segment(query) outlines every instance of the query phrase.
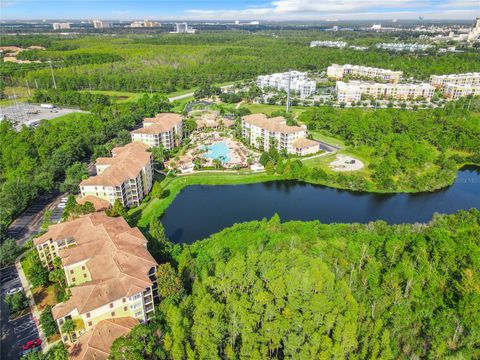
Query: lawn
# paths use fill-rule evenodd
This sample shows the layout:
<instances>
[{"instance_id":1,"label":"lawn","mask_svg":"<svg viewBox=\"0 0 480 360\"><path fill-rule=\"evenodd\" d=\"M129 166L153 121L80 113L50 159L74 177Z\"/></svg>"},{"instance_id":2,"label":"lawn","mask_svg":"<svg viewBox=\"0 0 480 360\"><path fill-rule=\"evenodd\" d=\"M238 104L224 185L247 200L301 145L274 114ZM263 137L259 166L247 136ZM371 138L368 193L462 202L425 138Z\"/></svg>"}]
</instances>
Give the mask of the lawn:
<instances>
[{"instance_id":1,"label":"lawn","mask_svg":"<svg viewBox=\"0 0 480 360\"><path fill-rule=\"evenodd\" d=\"M315 141L316 140L324 142L328 144L342 148L344 148L345 144L343 140L336 138L332 136L326 135L325 134L318 131L309 131L309 135L310 133Z\"/></svg>"},{"instance_id":2,"label":"lawn","mask_svg":"<svg viewBox=\"0 0 480 360\"><path fill-rule=\"evenodd\" d=\"M152 218L156 218L160 217L181 191L185 187L198 184L205 185L229 185L244 184L277 180L281 180L283 177L279 175L268 175L265 173L197 173L184 176L172 177L167 177L161 181L162 188L168 195L161 199L155 198L146 203L140 205L139 207L131 209L128 214L131 223L141 228L146 228Z\"/></svg>"},{"instance_id":3,"label":"lawn","mask_svg":"<svg viewBox=\"0 0 480 360\"><path fill-rule=\"evenodd\" d=\"M93 90L91 91L87 90L83 90L83 92L89 92L93 94L101 94L113 97L118 103L132 101L136 101L142 97L146 92L128 92L124 91L102 90Z\"/></svg>"},{"instance_id":4,"label":"lawn","mask_svg":"<svg viewBox=\"0 0 480 360\"><path fill-rule=\"evenodd\" d=\"M78 113L72 112L74 113L71 113L64 115L48 120L47 121L52 124L53 124L64 121L75 121L80 119L85 116L88 116L88 114L82 113Z\"/></svg>"},{"instance_id":5,"label":"lawn","mask_svg":"<svg viewBox=\"0 0 480 360\"><path fill-rule=\"evenodd\" d=\"M55 285L51 285L47 287L40 287L32 290L32 292L34 299L35 303L40 311L43 311L44 308L49 305L54 306L57 302L56 303L55 289Z\"/></svg>"}]
</instances>

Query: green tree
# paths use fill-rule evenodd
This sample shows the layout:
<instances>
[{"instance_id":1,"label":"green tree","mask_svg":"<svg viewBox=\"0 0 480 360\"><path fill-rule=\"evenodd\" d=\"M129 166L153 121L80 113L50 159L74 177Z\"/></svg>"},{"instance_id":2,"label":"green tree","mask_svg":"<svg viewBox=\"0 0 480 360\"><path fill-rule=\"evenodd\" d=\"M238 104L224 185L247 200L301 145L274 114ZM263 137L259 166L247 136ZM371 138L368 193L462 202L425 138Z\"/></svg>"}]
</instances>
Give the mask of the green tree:
<instances>
[{"instance_id":1,"label":"green tree","mask_svg":"<svg viewBox=\"0 0 480 360\"><path fill-rule=\"evenodd\" d=\"M88 169L87 164L80 162L75 162L65 170L65 178L64 182L60 185L60 191L65 192L70 192L74 194L79 193L79 183L84 179L88 178Z\"/></svg>"},{"instance_id":2,"label":"green tree","mask_svg":"<svg viewBox=\"0 0 480 360\"><path fill-rule=\"evenodd\" d=\"M62 333L67 334L71 341L71 338L72 334L76 331L76 327L74 321L71 319L66 319L62 325L61 328Z\"/></svg>"},{"instance_id":3,"label":"green tree","mask_svg":"<svg viewBox=\"0 0 480 360\"><path fill-rule=\"evenodd\" d=\"M162 299L174 299L178 301L183 296L184 292L183 285L174 268L170 263L166 263L158 265L156 275L158 287L158 292Z\"/></svg>"},{"instance_id":4,"label":"green tree","mask_svg":"<svg viewBox=\"0 0 480 360\"><path fill-rule=\"evenodd\" d=\"M51 310L51 305L47 305L44 310L41 314L40 316L39 323L45 336L49 337L59 333L56 321L54 319Z\"/></svg>"},{"instance_id":5,"label":"green tree","mask_svg":"<svg viewBox=\"0 0 480 360\"><path fill-rule=\"evenodd\" d=\"M37 287L44 286L48 283L49 273L47 269L43 266L38 256L33 257L33 261L31 267L27 271L27 276L29 280L33 287Z\"/></svg>"},{"instance_id":6,"label":"green tree","mask_svg":"<svg viewBox=\"0 0 480 360\"><path fill-rule=\"evenodd\" d=\"M7 295L5 298L5 302L9 307L10 311L13 313L20 311L28 307L28 300L25 295L23 291L20 291L16 293L11 295Z\"/></svg>"},{"instance_id":7,"label":"green tree","mask_svg":"<svg viewBox=\"0 0 480 360\"><path fill-rule=\"evenodd\" d=\"M169 241L165 233L165 231L160 219L153 217L150 222L148 230L148 241L147 246L149 251L156 260L160 262L167 261L171 258L170 254L173 248L173 244Z\"/></svg>"},{"instance_id":8,"label":"green tree","mask_svg":"<svg viewBox=\"0 0 480 360\"><path fill-rule=\"evenodd\" d=\"M11 239L5 239L0 245L0 267L5 267L14 263L16 258L20 255L21 251L21 248L16 244L15 240Z\"/></svg>"},{"instance_id":9,"label":"green tree","mask_svg":"<svg viewBox=\"0 0 480 360\"><path fill-rule=\"evenodd\" d=\"M113 217L117 217L121 216L125 218L127 217L127 212L120 200L116 199L115 198L114 204L111 210L107 210L106 213L109 216Z\"/></svg>"}]
</instances>

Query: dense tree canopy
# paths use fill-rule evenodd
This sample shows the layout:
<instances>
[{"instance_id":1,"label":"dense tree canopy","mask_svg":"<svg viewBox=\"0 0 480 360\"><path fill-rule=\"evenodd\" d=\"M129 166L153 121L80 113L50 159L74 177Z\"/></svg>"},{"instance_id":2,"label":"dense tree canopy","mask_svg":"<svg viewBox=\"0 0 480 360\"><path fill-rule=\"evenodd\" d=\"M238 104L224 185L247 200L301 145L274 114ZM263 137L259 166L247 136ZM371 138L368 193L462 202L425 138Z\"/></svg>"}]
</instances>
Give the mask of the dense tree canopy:
<instances>
[{"instance_id":1,"label":"dense tree canopy","mask_svg":"<svg viewBox=\"0 0 480 360\"><path fill-rule=\"evenodd\" d=\"M157 275L167 278L162 283L162 293L166 295L157 312L157 320L128 337L117 341L112 349L114 358L123 358L130 353L146 359L181 359L188 358L211 359L266 358L325 359L472 358L479 357L480 321L477 315L480 310L479 268L480 250L480 211L472 210L450 215L437 215L429 225L388 225L381 221L363 225L322 224L318 222L295 222L281 223L277 215L268 220L239 224L185 248L178 256L178 276L167 265ZM181 277L186 293L181 300L178 296L169 299L168 294L180 294L175 276Z\"/></svg>"}]
</instances>

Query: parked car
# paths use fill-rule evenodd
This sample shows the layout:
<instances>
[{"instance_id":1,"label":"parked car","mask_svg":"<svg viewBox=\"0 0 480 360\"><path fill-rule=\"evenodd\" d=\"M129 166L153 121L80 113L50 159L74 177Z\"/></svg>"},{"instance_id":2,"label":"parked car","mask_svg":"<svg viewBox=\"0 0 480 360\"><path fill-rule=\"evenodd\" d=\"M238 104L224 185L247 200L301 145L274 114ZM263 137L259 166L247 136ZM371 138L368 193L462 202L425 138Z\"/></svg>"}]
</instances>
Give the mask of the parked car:
<instances>
[{"instance_id":1,"label":"parked car","mask_svg":"<svg viewBox=\"0 0 480 360\"><path fill-rule=\"evenodd\" d=\"M16 278L17 277L13 274L9 274L5 276L1 276L0 283L3 284L12 280Z\"/></svg>"},{"instance_id":2,"label":"parked car","mask_svg":"<svg viewBox=\"0 0 480 360\"><path fill-rule=\"evenodd\" d=\"M23 287L15 287L10 289L9 289L6 294L8 295L12 295L18 292L19 292L23 291Z\"/></svg>"},{"instance_id":3,"label":"parked car","mask_svg":"<svg viewBox=\"0 0 480 360\"><path fill-rule=\"evenodd\" d=\"M61 202L67 202L69 198L67 197L62 197L61 200Z\"/></svg>"},{"instance_id":4,"label":"parked car","mask_svg":"<svg viewBox=\"0 0 480 360\"><path fill-rule=\"evenodd\" d=\"M56 207L61 208L65 208L66 207L66 203L63 203L63 202L57 205L59 206Z\"/></svg>"},{"instance_id":5,"label":"parked car","mask_svg":"<svg viewBox=\"0 0 480 360\"><path fill-rule=\"evenodd\" d=\"M22 350L26 350L38 347L40 347L42 343L42 340L39 338L35 339L37 340L33 340L29 341L22 346Z\"/></svg>"}]
</instances>

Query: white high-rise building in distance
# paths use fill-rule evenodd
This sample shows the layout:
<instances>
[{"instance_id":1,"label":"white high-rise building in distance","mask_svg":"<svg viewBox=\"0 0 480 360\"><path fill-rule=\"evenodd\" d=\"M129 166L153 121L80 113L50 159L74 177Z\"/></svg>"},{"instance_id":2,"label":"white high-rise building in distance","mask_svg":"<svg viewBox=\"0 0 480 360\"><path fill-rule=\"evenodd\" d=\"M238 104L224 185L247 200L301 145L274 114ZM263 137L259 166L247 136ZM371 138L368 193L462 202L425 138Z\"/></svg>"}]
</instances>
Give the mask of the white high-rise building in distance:
<instances>
[{"instance_id":1,"label":"white high-rise building in distance","mask_svg":"<svg viewBox=\"0 0 480 360\"><path fill-rule=\"evenodd\" d=\"M70 23L53 23L52 26L53 26L53 30L59 30L70 29Z\"/></svg>"},{"instance_id":2,"label":"white high-rise building in distance","mask_svg":"<svg viewBox=\"0 0 480 360\"><path fill-rule=\"evenodd\" d=\"M480 17L477 17L471 30L468 35L468 40L469 42L473 42L479 40L480 38Z\"/></svg>"},{"instance_id":3,"label":"white high-rise building in distance","mask_svg":"<svg viewBox=\"0 0 480 360\"><path fill-rule=\"evenodd\" d=\"M264 75L258 76L257 80L257 84L260 88L271 87L275 88L279 90L283 90L288 91L290 81L290 90L296 92L303 98L307 97L313 94L316 90L316 82L308 79L307 72L291 71L290 72L280 73L276 73L269 75Z\"/></svg>"},{"instance_id":4,"label":"white high-rise building in distance","mask_svg":"<svg viewBox=\"0 0 480 360\"><path fill-rule=\"evenodd\" d=\"M176 29L177 30L173 32L176 33L184 33L193 34L197 31L195 30L197 29L189 28L187 23L185 22L183 23L175 23Z\"/></svg>"},{"instance_id":5,"label":"white high-rise building in distance","mask_svg":"<svg viewBox=\"0 0 480 360\"><path fill-rule=\"evenodd\" d=\"M92 22L95 29L111 28L111 23L105 22L101 20L93 20Z\"/></svg>"}]
</instances>

